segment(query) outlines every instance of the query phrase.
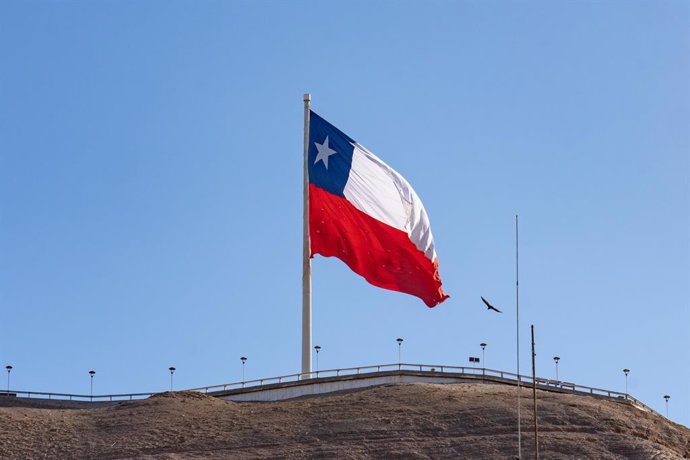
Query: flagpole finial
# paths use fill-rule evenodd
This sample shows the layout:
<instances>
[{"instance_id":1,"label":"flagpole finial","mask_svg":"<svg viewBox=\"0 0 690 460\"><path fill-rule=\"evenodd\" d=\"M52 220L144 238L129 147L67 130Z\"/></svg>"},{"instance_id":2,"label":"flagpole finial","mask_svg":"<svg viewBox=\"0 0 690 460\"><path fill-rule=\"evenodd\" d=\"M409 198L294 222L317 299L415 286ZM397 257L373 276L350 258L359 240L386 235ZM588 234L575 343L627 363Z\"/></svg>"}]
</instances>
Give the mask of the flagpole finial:
<instances>
[{"instance_id":1,"label":"flagpole finial","mask_svg":"<svg viewBox=\"0 0 690 460\"><path fill-rule=\"evenodd\" d=\"M303 100L306 101L311 101L311 94L309 93L304 93Z\"/></svg>"}]
</instances>

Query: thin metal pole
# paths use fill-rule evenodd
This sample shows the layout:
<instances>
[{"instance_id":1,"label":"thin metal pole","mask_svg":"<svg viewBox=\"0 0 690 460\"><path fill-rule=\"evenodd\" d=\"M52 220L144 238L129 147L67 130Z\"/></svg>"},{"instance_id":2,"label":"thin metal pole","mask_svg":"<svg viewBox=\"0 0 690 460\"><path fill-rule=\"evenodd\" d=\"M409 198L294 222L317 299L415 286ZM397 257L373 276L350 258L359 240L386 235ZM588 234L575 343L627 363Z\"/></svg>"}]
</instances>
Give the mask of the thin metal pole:
<instances>
[{"instance_id":1,"label":"thin metal pole","mask_svg":"<svg viewBox=\"0 0 690 460\"><path fill-rule=\"evenodd\" d=\"M9 393L10 389L10 375L11 369L7 369L7 393Z\"/></svg>"},{"instance_id":2,"label":"thin metal pole","mask_svg":"<svg viewBox=\"0 0 690 460\"><path fill-rule=\"evenodd\" d=\"M516 262L516 341L516 351L517 355L516 359L517 363L517 402L518 424L518 458L522 459L521 450L521 400L520 402L521 395L520 366L520 351L519 328L519 244L518 221L518 214L515 217L515 240Z\"/></svg>"},{"instance_id":3,"label":"thin metal pole","mask_svg":"<svg viewBox=\"0 0 690 460\"><path fill-rule=\"evenodd\" d=\"M309 140L310 114L310 105L311 97L308 93L303 96L304 108L304 140L303 181L303 262L302 285L302 374L301 378L309 378L311 375L312 362L311 364L312 318L311 277L310 243L309 224L309 181L308 162Z\"/></svg>"},{"instance_id":4,"label":"thin metal pole","mask_svg":"<svg viewBox=\"0 0 690 460\"><path fill-rule=\"evenodd\" d=\"M670 397L669 395L665 395L664 397L666 405L666 417L668 420L669 416L668 407Z\"/></svg>"},{"instance_id":5,"label":"thin metal pole","mask_svg":"<svg viewBox=\"0 0 690 460\"><path fill-rule=\"evenodd\" d=\"M173 389L173 373L171 370L170 381L170 390L172 393Z\"/></svg>"},{"instance_id":6,"label":"thin metal pole","mask_svg":"<svg viewBox=\"0 0 690 460\"><path fill-rule=\"evenodd\" d=\"M536 357L535 350L534 330L534 326L531 324L532 351L532 368L533 394L534 428L534 441L535 459L538 460L539 456L538 437L537 408L536 389L536 380L535 357Z\"/></svg>"},{"instance_id":7,"label":"thin metal pole","mask_svg":"<svg viewBox=\"0 0 690 460\"><path fill-rule=\"evenodd\" d=\"M629 369L625 368L623 371L625 375L625 399L628 400L628 374L630 371Z\"/></svg>"}]
</instances>

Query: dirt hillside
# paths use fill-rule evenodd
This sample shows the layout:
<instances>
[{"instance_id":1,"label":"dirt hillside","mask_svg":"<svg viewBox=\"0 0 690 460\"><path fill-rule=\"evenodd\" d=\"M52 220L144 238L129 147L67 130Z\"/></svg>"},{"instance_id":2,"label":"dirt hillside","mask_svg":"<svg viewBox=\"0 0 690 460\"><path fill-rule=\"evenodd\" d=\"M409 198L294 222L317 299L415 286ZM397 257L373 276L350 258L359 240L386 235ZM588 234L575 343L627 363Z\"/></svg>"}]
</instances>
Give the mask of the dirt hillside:
<instances>
[{"instance_id":1,"label":"dirt hillside","mask_svg":"<svg viewBox=\"0 0 690 460\"><path fill-rule=\"evenodd\" d=\"M0 399L0 459L137 458L157 459L238 458L514 458L517 451L515 387L483 384L404 384L377 387L351 392L269 403L233 403L190 392L165 393L140 401L118 403L112 406L87 409L44 408L41 403L6 397ZM538 391L541 458L652 459L678 459L690 457L690 429L621 403L588 397ZM523 389L523 458L533 458L531 392Z\"/></svg>"}]
</instances>

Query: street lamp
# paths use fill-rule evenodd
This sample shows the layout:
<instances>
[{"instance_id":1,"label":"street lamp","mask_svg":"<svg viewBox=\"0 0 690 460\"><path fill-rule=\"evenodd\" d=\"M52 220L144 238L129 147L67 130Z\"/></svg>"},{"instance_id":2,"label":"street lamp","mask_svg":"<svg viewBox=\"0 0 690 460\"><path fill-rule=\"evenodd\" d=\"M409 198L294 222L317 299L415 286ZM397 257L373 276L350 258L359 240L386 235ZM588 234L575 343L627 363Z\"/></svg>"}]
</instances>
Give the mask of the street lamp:
<instances>
[{"instance_id":1,"label":"street lamp","mask_svg":"<svg viewBox=\"0 0 690 460\"><path fill-rule=\"evenodd\" d=\"M173 375L176 369L175 367L169 367L170 375L170 390L172 393L173 389Z\"/></svg>"},{"instance_id":2,"label":"street lamp","mask_svg":"<svg viewBox=\"0 0 690 460\"><path fill-rule=\"evenodd\" d=\"M314 349L316 353L316 368L317 376L318 378L319 370L319 353L321 349L321 346L315 344Z\"/></svg>"},{"instance_id":3,"label":"street lamp","mask_svg":"<svg viewBox=\"0 0 690 460\"><path fill-rule=\"evenodd\" d=\"M553 359L555 363L556 371L556 381L559 381L558 365L560 360L560 357L558 356L554 356Z\"/></svg>"},{"instance_id":4,"label":"street lamp","mask_svg":"<svg viewBox=\"0 0 690 460\"><path fill-rule=\"evenodd\" d=\"M242 356L240 359L242 363L242 387L244 387L245 377L245 364L247 360L247 357Z\"/></svg>"},{"instance_id":5,"label":"street lamp","mask_svg":"<svg viewBox=\"0 0 690 460\"><path fill-rule=\"evenodd\" d=\"M13 368L13 366L9 365L8 365L5 367L7 371L7 393L9 393L10 389L10 375L11 371Z\"/></svg>"},{"instance_id":6,"label":"street lamp","mask_svg":"<svg viewBox=\"0 0 690 460\"><path fill-rule=\"evenodd\" d=\"M480 343L480 346L482 350L482 358L483 368L486 369L485 359L485 349L487 345L486 343Z\"/></svg>"},{"instance_id":7,"label":"street lamp","mask_svg":"<svg viewBox=\"0 0 690 460\"><path fill-rule=\"evenodd\" d=\"M666 418L668 419L669 414L668 411L668 402L670 398L670 396L668 395L664 395L664 397L666 405Z\"/></svg>"},{"instance_id":8,"label":"street lamp","mask_svg":"<svg viewBox=\"0 0 690 460\"><path fill-rule=\"evenodd\" d=\"M629 369L625 368L623 371L625 375L625 389L626 401L628 398L628 375L630 371Z\"/></svg>"},{"instance_id":9,"label":"street lamp","mask_svg":"<svg viewBox=\"0 0 690 460\"><path fill-rule=\"evenodd\" d=\"M398 344L399 350L399 371L401 368L401 346L404 340L403 338L397 338L396 340Z\"/></svg>"},{"instance_id":10,"label":"street lamp","mask_svg":"<svg viewBox=\"0 0 690 460\"><path fill-rule=\"evenodd\" d=\"M90 398L92 401L93 397L93 379L96 373L94 370L90 370L88 373L90 376Z\"/></svg>"}]
</instances>

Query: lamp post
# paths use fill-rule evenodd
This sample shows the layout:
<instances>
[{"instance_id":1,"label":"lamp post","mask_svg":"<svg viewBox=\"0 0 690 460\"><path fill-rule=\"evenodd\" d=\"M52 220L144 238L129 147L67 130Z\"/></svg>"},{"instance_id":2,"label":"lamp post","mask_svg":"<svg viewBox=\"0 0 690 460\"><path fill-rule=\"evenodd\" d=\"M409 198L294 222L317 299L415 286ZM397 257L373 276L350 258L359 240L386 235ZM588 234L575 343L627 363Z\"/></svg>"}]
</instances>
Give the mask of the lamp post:
<instances>
[{"instance_id":1,"label":"lamp post","mask_svg":"<svg viewBox=\"0 0 690 460\"><path fill-rule=\"evenodd\" d=\"M668 407L668 402L670 398L670 396L668 395L664 395L664 399L666 404L666 416L667 420L669 416Z\"/></svg>"},{"instance_id":2,"label":"lamp post","mask_svg":"<svg viewBox=\"0 0 690 460\"><path fill-rule=\"evenodd\" d=\"M7 392L9 395L10 387L10 375L11 371L13 368L13 366L9 365L8 365L5 367L7 371Z\"/></svg>"},{"instance_id":3,"label":"lamp post","mask_svg":"<svg viewBox=\"0 0 690 460\"><path fill-rule=\"evenodd\" d=\"M245 364L247 360L247 357L243 356L240 359L242 363L242 387L244 387L245 377Z\"/></svg>"},{"instance_id":4,"label":"lamp post","mask_svg":"<svg viewBox=\"0 0 690 460\"><path fill-rule=\"evenodd\" d=\"M480 343L480 346L482 350L482 363L484 371L483 373L485 373L486 366L485 361L485 349L487 345L486 343Z\"/></svg>"},{"instance_id":5,"label":"lamp post","mask_svg":"<svg viewBox=\"0 0 690 460\"><path fill-rule=\"evenodd\" d=\"M316 345L315 344L314 349L316 353L316 372L318 378L319 370L319 353L321 349L321 347L320 345Z\"/></svg>"},{"instance_id":6,"label":"lamp post","mask_svg":"<svg viewBox=\"0 0 690 460\"><path fill-rule=\"evenodd\" d=\"M90 370L88 373L90 377L90 398L92 401L93 397L93 379L96 373L94 370Z\"/></svg>"},{"instance_id":7,"label":"lamp post","mask_svg":"<svg viewBox=\"0 0 690 460\"><path fill-rule=\"evenodd\" d=\"M559 381L559 376L558 367L560 359L560 357L558 356L554 356L553 359L555 363L556 373L556 381Z\"/></svg>"},{"instance_id":8,"label":"lamp post","mask_svg":"<svg viewBox=\"0 0 690 460\"><path fill-rule=\"evenodd\" d=\"M399 371L401 368L401 346L404 340L403 338L397 338L396 340L398 344L399 350L398 348L399 354Z\"/></svg>"},{"instance_id":9,"label":"lamp post","mask_svg":"<svg viewBox=\"0 0 690 460\"><path fill-rule=\"evenodd\" d=\"M172 393L173 389L173 375L176 369L175 367L169 367L170 375L170 390Z\"/></svg>"},{"instance_id":10,"label":"lamp post","mask_svg":"<svg viewBox=\"0 0 690 460\"><path fill-rule=\"evenodd\" d=\"M626 401L628 398L628 375L630 371L629 369L625 368L623 371L625 375L625 393Z\"/></svg>"}]
</instances>

